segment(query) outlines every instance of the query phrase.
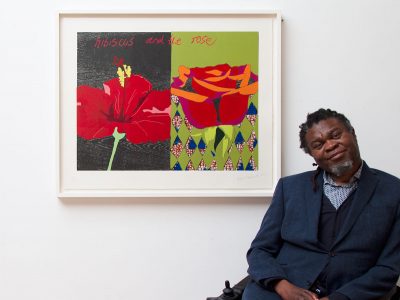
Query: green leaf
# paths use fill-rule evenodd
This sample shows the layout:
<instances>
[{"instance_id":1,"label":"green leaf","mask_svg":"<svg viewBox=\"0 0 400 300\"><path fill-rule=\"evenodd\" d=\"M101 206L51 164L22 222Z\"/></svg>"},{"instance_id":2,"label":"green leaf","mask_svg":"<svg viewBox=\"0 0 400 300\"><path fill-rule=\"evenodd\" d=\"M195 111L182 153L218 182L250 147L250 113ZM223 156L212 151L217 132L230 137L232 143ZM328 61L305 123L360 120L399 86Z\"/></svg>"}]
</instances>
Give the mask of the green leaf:
<instances>
[{"instance_id":1,"label":"green leaf","mask_svg":"<svg viewBox=\"0 0 400 300\"><path fill-rule=\"evenodd\" d=\"M232 125L222 125L218 127L224 132L226 137L230 140L232 140L234 135L234 126Z\"/></svg>"},{"instance_id":2,"label":"green leaf","mask_svg":"<svg viewBox=\"0 0 400 300\"><path fill-rule=\"evenodd\" d=\"M217 152L217 148L218 146L225 136L224 132L218 127L217 126L216 130L214 146L214 148Z\"/></svg>"},{"instance_id":3,"label":"green leaf","mask_svg":"<svg viewBox=\"0 0 400 300\"><path fill-rule=\"evenodd\" d=\"M204 129L203 133L204 137L204 140L207 146L210 142L215 139L216 132L216 128L218 127L209 127L205 129Z\"/></svg>"}]
</instances>

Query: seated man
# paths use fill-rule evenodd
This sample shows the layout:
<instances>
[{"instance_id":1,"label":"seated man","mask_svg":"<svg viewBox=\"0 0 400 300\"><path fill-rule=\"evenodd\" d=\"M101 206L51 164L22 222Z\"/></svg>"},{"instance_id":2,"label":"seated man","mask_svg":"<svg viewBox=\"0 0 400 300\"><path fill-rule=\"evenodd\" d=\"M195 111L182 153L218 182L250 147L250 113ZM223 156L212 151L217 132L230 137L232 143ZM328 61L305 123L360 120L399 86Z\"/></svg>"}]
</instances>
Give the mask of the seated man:
<instances>
[{"instance_id":1,"label":"seated man","mask_svg":"<svg viewBox=\"0 0 400 300\"><path fill-rule=\"evenodd\" d=\"M400 270L400 179L370 167L361 159L355 131L349 121L344 115L328 109L321 109L308 115L306 122L300 125L300 147L313 157L317 166L316 170L282 178L278 183L270 206L263 220L259 231L251 245L247 255L251 280L244 291L243 300L296 299L305 299L309 300L322 299L336 300L340 299L363 300L389 299L389 294L396 284Z\"/></svg>"}]
</instances>

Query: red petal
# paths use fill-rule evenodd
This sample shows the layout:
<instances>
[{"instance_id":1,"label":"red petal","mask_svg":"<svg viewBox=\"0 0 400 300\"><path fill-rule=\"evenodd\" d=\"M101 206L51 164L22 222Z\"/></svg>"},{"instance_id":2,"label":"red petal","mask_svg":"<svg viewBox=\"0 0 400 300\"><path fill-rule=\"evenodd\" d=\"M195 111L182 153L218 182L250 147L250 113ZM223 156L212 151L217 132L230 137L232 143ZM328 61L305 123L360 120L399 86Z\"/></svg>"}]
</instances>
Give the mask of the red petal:
<instances>
[{"instance_id":1,"label":"red petal","mask_svg":"<svg viewBox=\"0 0 400 300\"><path fill-rule=\"evenodd\" d=\"M238 93L236 94L232 94L222 97L220 103L219 109L220 117L221 124L226 125L236 125L242 122L246 114L248 106L248 101L249 95L242 95Z\"/></svg>"},{"instance_id":2,"label":"red petal","mask_svg":"<svg viewBox=\"0 0 400 300\"><path fill-rule=\"evenodd\" d=\"M222 74L224 74L229 71L231 67L227 64L222 64L221 65L202 67L191 68L191 76L201 78L205 78L210 77L210 74L206 72L213 70L217 70L222 72Z\"/></svg>"},{"instance_id":3,"label":"red petal","mask_svg":"<svg viewBox=\"0 0 400 300\"><path fill-rule=\"evenodd\" d=\"M153 91L148 94L143 100L140 105L132 114L127 116L127 121L134 120L136 121L144 119L154 114L169 114L169 108L171 104L170 99L170 90L165 90L163 91Z\"/></svg>"},{"instance_id":4,"label":"red petal","mask_svg":"<svg viewBox=\"0 0 400 300\"><path fill-rule=\"evenodd\" d=\"M152 87L150 82L144 78L138 75L133 75L129 78L125 78L124 87L122 87L118 79L113 79L103 84L109 88L110 95L114 101L114 118L119 119L121 115L126 116L132 114L141 104L144 98L150 91Z\"/></svg>"},{"instance_id":5,"label":"red petal","mask_svg":"<svg viewBox=\"0 0 400 300\"><path fill-rule=\"evenodd\" d=\"M138 75L133 75L129 78L125 78L125 84L126 102L124 106L124 110L126 115L130 114L137 110L148 93L151 91L152 87L151 83L146 79Z\"/></svg>"},{"instance_id":6,"label":"red petal","mask_svg":"<svg viewBox=\"0 0 400 300\"><path fill-rule=\"evenodd\" d=\"M195 78L199 80L207 82L215 86L233 89L236 88L236 80L229 79L228 77L218 81L207 81L208 78L221 77L231 70L230 66L227 64L222 64L224 65L211 66L203 68L195 68L191 69L190 77ZM219 96L217 92L209 89L199 84L193 79L191 82L193 90L197 93L208 97L212 99ZM212 75L212 71L218 71L222 73L218 76Z\"/></svg>"},{"instance_id":7,"label":"red petal","mask_svg":"<svg viewBox=\"0 0 400 300\"><path fill-rule=\"evenodd\" d=\"M112 135L114 129L108 120L108 115L110 107L112 103L112 99L101 90L87 86L80 86L77 90L77 135L85 139L89 139L100 138Z\"/></svg>"},{"instance_id":8,"label":"red petal","mask_svg":"<svg viewBox=\"0 0 400 300\"><path fill-rule=\"evenodd\" d=\"M132 143L140 143L164 141L170 138L170 119L169 115L165 114L164 115L154 116L149 117L149 118L137 121L133 121L132 123L124 123L122 129L126 134L126 139Z\"/></svg>"},{"instance_id":9,"label":"red petal","mask_svg":"<svg viewBox=\"0 0 400 300\"><path fill-rule=\"evenodd\" d=\"M165 90L163 91L153 91L149 93L140 106L128 119L128 123L125 123L124 128L128 140L133 143L139 143L163 141L170 138L170 104L171 106L170 97L170 90Z\"/></svg>"},{"instance_id":10,"label":"red petal","mask_svg":"<svg viewBox=\"0 0 400 300\"><path fill-rule=\"evenodd\" d=\"M182 106L186 116L191 124L195 127L200 129L204 128L218 125L217 119L217 115L216 110L214 105L212 101L207 101L199 103L184 99L180 99Z\"/></svg>"}]
</instances>

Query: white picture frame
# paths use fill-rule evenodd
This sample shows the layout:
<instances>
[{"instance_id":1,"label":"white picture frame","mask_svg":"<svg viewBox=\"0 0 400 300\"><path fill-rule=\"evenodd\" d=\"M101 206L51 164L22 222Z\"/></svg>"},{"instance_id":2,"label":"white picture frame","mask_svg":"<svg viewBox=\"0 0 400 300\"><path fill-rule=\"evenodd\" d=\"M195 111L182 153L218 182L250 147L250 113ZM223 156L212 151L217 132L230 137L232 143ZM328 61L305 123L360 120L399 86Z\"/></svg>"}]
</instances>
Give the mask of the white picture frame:
<instances>
[{"instance_id":1,"label":"white picture frame","mask_svg":"<svg viewBox=\"0 0 400 300\"><path fill-rule=\"evenodd\" d=\"M281 173L281 18L280 13L275 11L179 11L166 12L145 11L141 12L59 12L57 16L58 35L57 56L58 60L57 69L57 132L58 136L57 145L57 193L59 198L88 197L261 197L271 196ZM76 136L77 124L76 113L76 86L77 66L76 58L77 32L113 32L116 31L149 32L177 31L259 31L259 137L258 141L259 153L259 165L256 171L90 171L77 171Z\"/></svg>"}]
</instances>

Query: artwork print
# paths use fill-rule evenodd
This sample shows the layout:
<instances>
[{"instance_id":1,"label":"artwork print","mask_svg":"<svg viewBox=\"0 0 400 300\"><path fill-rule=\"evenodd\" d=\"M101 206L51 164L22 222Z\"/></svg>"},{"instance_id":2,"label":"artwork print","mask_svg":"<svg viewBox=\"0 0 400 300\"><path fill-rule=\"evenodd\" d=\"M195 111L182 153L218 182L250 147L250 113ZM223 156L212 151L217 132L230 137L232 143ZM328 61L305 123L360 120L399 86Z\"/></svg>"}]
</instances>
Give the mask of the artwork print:
<instances>
[{"instance_id":1,"label":"artwork print","mask_svg":"<svg viewBox=\"0 0 400 300\"><path fill-rule=\"evenodd\" d=\"M181 171L256 171L259 165L258 142L258 106L259 32L77 32L77 170L124 170L129 171L152 170Z\"/></svg>"}]
</instances>

